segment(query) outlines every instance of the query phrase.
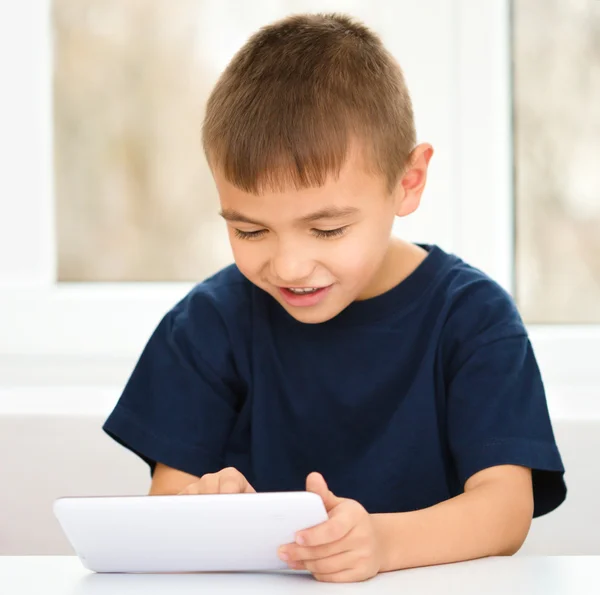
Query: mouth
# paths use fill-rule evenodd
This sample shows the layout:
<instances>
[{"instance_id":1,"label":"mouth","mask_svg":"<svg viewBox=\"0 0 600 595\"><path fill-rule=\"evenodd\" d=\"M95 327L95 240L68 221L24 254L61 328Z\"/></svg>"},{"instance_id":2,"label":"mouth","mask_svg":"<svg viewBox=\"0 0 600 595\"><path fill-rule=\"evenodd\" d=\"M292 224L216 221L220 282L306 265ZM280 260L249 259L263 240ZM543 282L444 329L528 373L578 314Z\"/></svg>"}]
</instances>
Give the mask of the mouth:
<instances>
[{"instance_id":1,"label":"mouth","mask_svg":"<svg viewBox=\"0 0 600 595\"><path fill-rule=\"evenodd\" d=\"M322 301L330 290L332 285L322 287L279 287L280 293L286 302L290 305L298 307L314 306Z\"/></svg>"},{"instance_id":2,"label":"mouth","mask_svg":"<svg viewBox=\"0 0 600 595\"><path fill-rule=\"evenodd\" d=\"M284 289L296 295L305 295L315 293L321 289L324 289L319 287L307 288L295 288L289 287Z\"/></svg>"}]
</instances>

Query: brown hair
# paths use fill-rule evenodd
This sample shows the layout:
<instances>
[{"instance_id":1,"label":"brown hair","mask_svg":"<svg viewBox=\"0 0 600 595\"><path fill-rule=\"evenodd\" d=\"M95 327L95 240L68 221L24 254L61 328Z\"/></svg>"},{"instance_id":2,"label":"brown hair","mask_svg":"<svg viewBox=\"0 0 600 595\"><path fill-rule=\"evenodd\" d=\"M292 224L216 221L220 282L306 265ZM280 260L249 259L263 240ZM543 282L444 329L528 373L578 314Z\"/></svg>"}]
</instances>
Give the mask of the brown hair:
<instances>
[{"instance_id":1,"label":"brown hair","mask_svg":"<svg viewBox=\"0 0 600 595\"><path fill-rule=\"evenodd\" d=\"M416 141L412 104L399 65L383 45L379 37L363 25L341 14L305 14L291 16L262 28L252 36L234 57L220 77L209 98L203 126L203 144L210 166L219 170L229 182L247 192L259 193L266 189L283 189L291 185L299 188L322 185L330 174L337 176L347 157L351 145L355 140L363 152L368 169L384 176L391 191L404 169Z\"/></svg>"}]
</instances>

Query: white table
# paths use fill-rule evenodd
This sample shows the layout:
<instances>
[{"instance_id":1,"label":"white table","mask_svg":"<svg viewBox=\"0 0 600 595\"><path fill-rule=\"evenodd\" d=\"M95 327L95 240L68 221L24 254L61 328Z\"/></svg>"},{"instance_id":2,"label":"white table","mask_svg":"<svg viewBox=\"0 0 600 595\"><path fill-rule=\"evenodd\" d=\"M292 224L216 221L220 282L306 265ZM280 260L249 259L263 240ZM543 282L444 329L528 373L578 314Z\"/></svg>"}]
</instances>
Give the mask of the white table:
<instances>
[{"instance_id":1,"label":"white table","mask_svg":"<svg viewBox=\"0 0 600 595\"><path fill-rule=\"evenodd\" d=\"M83 568L76 557L0 557L0 594L6 595L197 595L218 593L276 595L351 593L373 593L379 595L455 595L584 595L600 593L600 556L588 557L538 557L517 556L510 558L493 558L457 564L383 574L365 583L338 585L319 583L309 575L284 573L222 574L122 575L93 574Z\"/></svg>"}]
</instances>

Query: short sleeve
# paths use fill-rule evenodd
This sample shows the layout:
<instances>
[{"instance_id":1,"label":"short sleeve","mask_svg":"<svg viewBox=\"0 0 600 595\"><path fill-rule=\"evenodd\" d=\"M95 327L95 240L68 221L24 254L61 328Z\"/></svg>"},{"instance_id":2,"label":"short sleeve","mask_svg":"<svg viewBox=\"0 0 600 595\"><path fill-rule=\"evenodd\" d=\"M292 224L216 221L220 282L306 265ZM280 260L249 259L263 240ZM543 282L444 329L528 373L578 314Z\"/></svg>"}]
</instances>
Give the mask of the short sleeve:
<instances>
[{"instance_id":1,"label":"short sleeve","mask_svg":"<svg viewBox=\"0 0 600 595\"><path fill-rule=\"evenodd\" d=\"M219 318L219 314L204 296L189 295L163 318L147 343L116 406L102 428L118 442L138 455L149 464L152 472L157 462L197 476L217 471L223 466L224 450L239 408L242 390L228 344L227 334Z\"/></svg>"},{"instance_id":2,"label":"short sleeve","mask_svg":"<svg viewBox=\"0 0 600 595\"><path fill-rule=\"evenodd\" d=\"M562 503L566 495L563 464L554 437L539 369L528 336L524 334L489 339L479 338L476 344L462 352L462 357L449 379L447 390L448 433L450 446L461 485L472 475L488 467L506 464L524 466L532 469L534 496L534 516L540 516L553 510Z\"/></svg>"}]
</instances>

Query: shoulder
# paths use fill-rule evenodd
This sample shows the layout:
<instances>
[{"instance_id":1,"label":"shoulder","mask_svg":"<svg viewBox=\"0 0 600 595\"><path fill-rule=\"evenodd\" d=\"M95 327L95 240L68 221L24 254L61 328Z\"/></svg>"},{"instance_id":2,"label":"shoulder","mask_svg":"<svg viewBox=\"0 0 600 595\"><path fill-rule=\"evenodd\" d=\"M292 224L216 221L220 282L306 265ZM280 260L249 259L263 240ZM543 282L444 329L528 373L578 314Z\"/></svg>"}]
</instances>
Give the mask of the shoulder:
<instances>
[{"instance_id":1,"label":"shoulder","mask_svg":"<svg viewBox=\"0 0 600 595\"><path fill-rule=\"evenodd\" d=\"M190 350L208 359L213 359L227 352L243 349L250 334L250 326L252 322L253 303L257 290L241 273L234 264L219 271L195 286L166 314L161 324L165 326L170 341L178 345L188 345Z\"/></svg>"},{"instance_id":2,"label":"shoulder","mask_svg":"<svg viewBox=\"0 0 600 595\"><path fill-rule=\"evenodd\" d=\"M225 322L232 318L249 311L254 286L244 277L235 264L226 267L194 286L184 298L173 308L172 313L181 319L191 322L196 322L214 319L216 317Z\"/></svg>"},{"instance_id":3,"label":"shoulder","mask_svg":"<svg viewBox=\"0 0 600 595\"><path fill-rule=\"evenodd\" d=\"M438 299L443 302L443 326L441 340L443 349L447 355L455 356L464 351L472 352L482 346L501 340L527 336L527 332L513 297L498 283L481 270L452 255L447 255L447 265L439 279L435 289Z\"/></svg>"},{"instance_id":4,"label":"shoulder","mask_svg":"<svg viewBox=\"0 0 600 595\"><path fill-rule=\"evenodd\" d=\"M455 257L452 265L448 270L444 280L444 289L448 302L448 321L463 328L487 333L491 336L499 338L517 333L525 333L525 328L513 297L497 282L480 270Z\"/></svg>"}]
</instances>

